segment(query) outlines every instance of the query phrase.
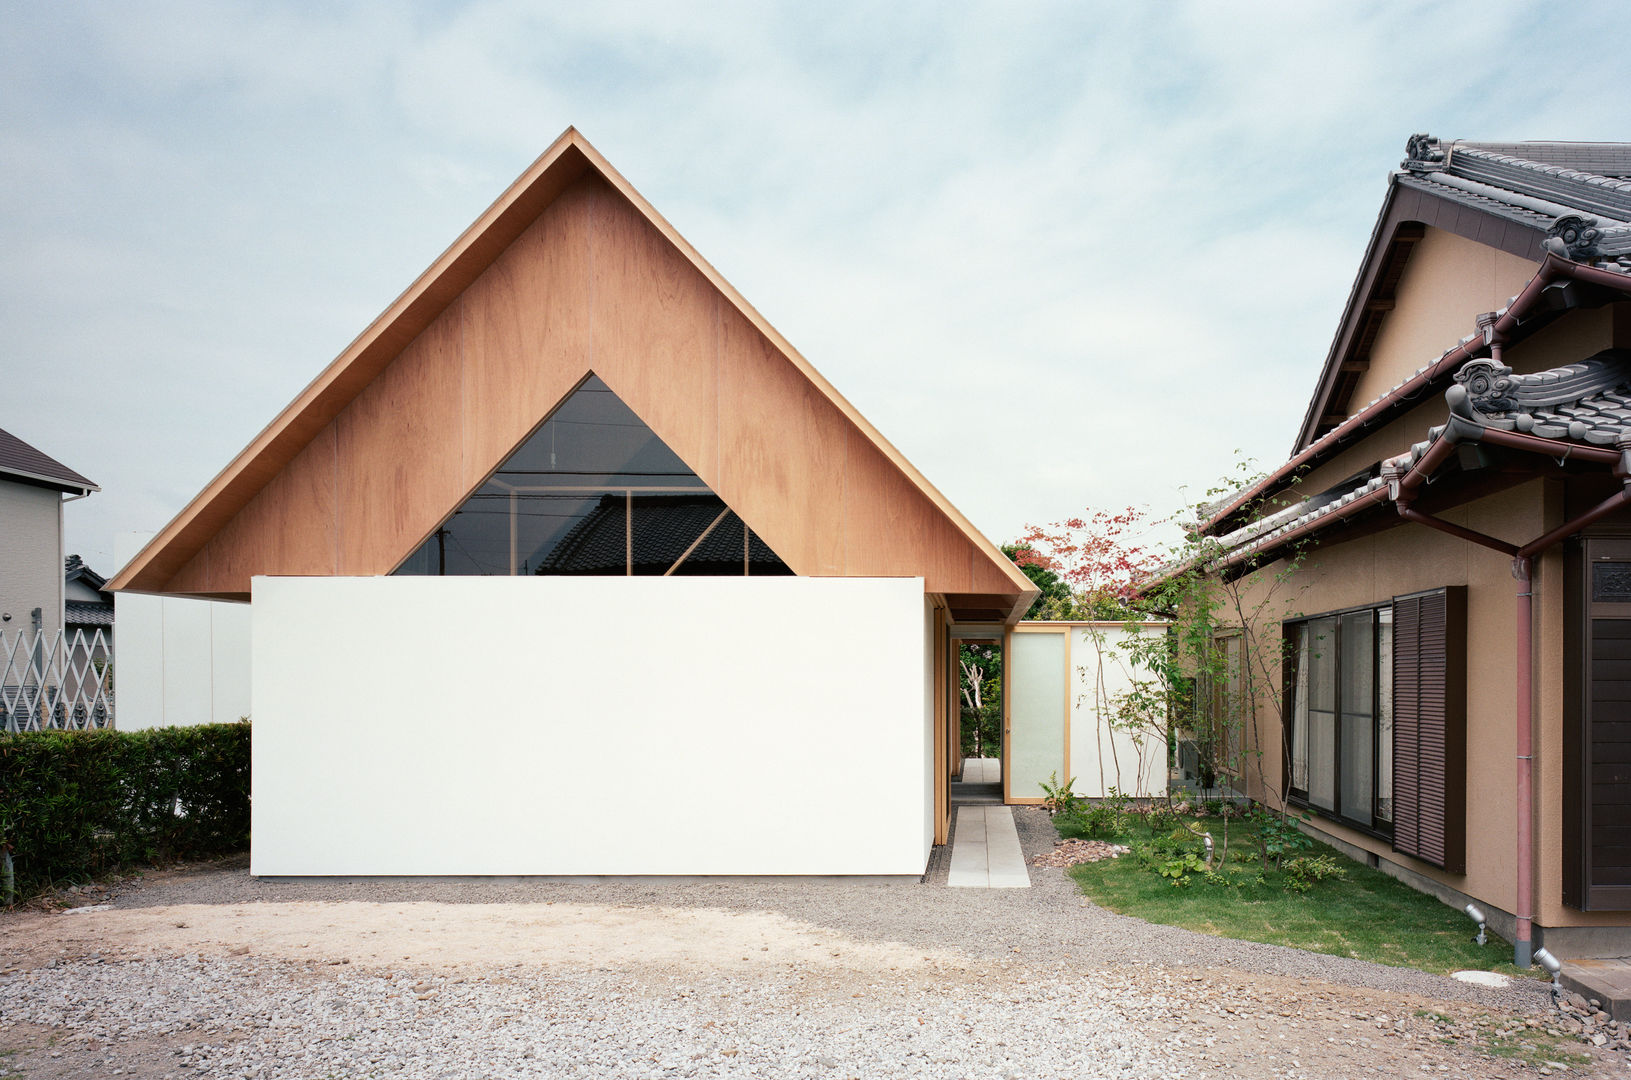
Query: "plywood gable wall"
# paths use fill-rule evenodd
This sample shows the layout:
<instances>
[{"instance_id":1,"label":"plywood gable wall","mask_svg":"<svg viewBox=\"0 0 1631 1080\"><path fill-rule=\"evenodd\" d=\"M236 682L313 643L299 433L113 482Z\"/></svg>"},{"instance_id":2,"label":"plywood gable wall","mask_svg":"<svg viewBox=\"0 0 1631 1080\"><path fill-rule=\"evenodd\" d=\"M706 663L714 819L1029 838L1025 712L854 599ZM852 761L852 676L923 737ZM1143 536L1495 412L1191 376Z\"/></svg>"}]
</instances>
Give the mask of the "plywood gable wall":
<instances>
[{"instance_id":1,"label":"plywood gable wall","mask_svg":"<svg viewBox=\"0 0 1631 1080\"><path fill-rule=\"evenodd\" d=\"M593 370L800 575L924 576L929 593L1015 592L1014 584L946 513L825 395L641 213L600 176L589 173L565 189L511 245L183 566L161 591L245 597L251 575L372 575L389 573Z\"/></svg>"}]
</instances>

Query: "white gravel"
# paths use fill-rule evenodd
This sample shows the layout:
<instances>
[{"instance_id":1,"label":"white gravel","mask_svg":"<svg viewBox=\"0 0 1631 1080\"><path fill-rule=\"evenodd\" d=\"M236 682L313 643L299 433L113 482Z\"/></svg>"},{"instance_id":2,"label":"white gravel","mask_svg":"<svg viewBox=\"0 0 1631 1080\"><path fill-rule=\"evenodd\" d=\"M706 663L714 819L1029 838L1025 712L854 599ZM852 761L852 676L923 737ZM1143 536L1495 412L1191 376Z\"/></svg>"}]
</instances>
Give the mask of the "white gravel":
<instances>
[{"instance_id":1,"label":"white gravel","mask_svg":"<svg viewBox=\"0 0 1631 1080\"><path fill-rule=\"evenodd\" d=\"M109 1071L128 1059L123 1043L161 1043L169 1054L166 1075L204 1077L394 1077L407 1078L564 1077L629 1078L674 1077L1130 1077L1187 1075L1181 1067L1139 1033L1136 1013L1169 1012L1174 1002L1076 982L931 986L918 979L875 982L858 990L795 970L754 978L632 980L611 972L472 980L359 971L320 973L284 962L168 959L121 962L70 962L0 981L0 1012L8 1021L72 1027L79 1045L65 1048L77 1069Z\"/></svg>"},{"instance_id":2,"label":"white gravel","mask_svg":"<svg viewBox=\"0 0 1631 1080\"><path fill-rule=\"evenodd\" d=\"M940 859L924 885L773 882L554 884L524 880L256 881L241 869L174 874L115 891L113 909L12 924L14 960L0 954L0 1051L0 1078L19 1068L38 1080L109 1076L158 1080L192 1077L609 1078L1168 1078L1225 1074L1257 1080L1434 1071L1447 1076L1507 1075L1469 1049L1482 1009L1533 1016L1547 1008L1545 985L1521 979L1500 990L1396 968L1195 934L1115 915L1088 903L1060 869L1032 868L1030 890L947 890ZM1056 835L1044 813L1015 813L1027 856L1050 850ZM592 918L601 937L574 946L572 933ZM1454 1002L1460 1020L1438 1016Z\"/></svg>"}]
</instances>

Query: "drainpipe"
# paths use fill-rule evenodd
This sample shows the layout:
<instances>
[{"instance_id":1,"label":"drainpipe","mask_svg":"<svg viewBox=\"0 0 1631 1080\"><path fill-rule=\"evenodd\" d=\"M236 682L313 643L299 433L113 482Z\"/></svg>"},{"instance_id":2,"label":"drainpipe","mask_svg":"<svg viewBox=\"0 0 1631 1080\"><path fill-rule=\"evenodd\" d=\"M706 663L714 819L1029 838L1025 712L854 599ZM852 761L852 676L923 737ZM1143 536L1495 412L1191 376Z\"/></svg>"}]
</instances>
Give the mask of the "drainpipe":
<instances>
[{"instance_id":1,"label":"drainpipe","mask_svg":"<svg viewBox=\"0 0 1631 1080\"><path fill-rule=\"evenodd\" d=\"M1533 881L1533 779L1534 767L1532 737L1533 665L1533 559L1521 553L1514 560L1513 571L1518 582L1516 616L1516 670L1517 874L1516 931L1514 937L1514 966L1526 969L1532 965Z\"/></svg>"}]
</instances>

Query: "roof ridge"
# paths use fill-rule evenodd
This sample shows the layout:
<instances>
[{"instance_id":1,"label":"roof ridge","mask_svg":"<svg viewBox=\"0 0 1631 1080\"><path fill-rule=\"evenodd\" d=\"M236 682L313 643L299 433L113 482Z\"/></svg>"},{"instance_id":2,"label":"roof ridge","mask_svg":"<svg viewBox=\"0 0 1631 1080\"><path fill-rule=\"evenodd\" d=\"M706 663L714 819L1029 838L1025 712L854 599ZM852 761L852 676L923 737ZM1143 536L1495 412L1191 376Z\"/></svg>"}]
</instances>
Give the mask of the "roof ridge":
<instances>
[{"instance_id":1,"label":"roof ridge","mask_svg":"<svg viewBox=\"0 0 1631 1080\"><path fill-rule=\"evenodd\" d=\"M1476 145L1457 142L1452 145L1450 153L1450 167L1454 168L1454 157L1458 154L1469 154L1479 158L1543 173L1562 179L1609 187L1626 194L1631 194L1631 181L1548 163L1487 150Z\"/></svg>"}]
</instances>

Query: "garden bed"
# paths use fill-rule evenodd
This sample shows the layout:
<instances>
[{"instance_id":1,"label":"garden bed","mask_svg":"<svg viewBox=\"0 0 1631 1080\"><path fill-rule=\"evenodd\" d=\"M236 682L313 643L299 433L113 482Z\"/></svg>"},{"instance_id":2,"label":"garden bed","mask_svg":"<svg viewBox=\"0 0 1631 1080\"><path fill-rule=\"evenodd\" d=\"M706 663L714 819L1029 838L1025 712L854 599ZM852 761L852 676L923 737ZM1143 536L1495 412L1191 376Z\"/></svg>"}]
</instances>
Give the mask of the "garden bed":
<instances>
[{"instance_id":1,"label":"garden bed","mask_svg":"<svg viewBox=\"0 0 1631 1080\"><path fill-rule=\"evenodd\" d=\"M1484 946L1473 943L1475 927L1462 913L1299 832L1294 819L1261 813L1226 819L1216 813L1178 812L1162 805L1134 810L1078 802L1054 817L1062 836L1099 839L1129 846L1128 854L1071 867L1067 872L1093 902L1118 913L1216 936L1271 944L1442 974L1460 970L1488 970L1521 977L1534 975L1510 964L1510 947L1492 933ZM1205 834L1212 836L1214 854L1209 867L1205 858Z\"/></svg>"}]
</instances>

